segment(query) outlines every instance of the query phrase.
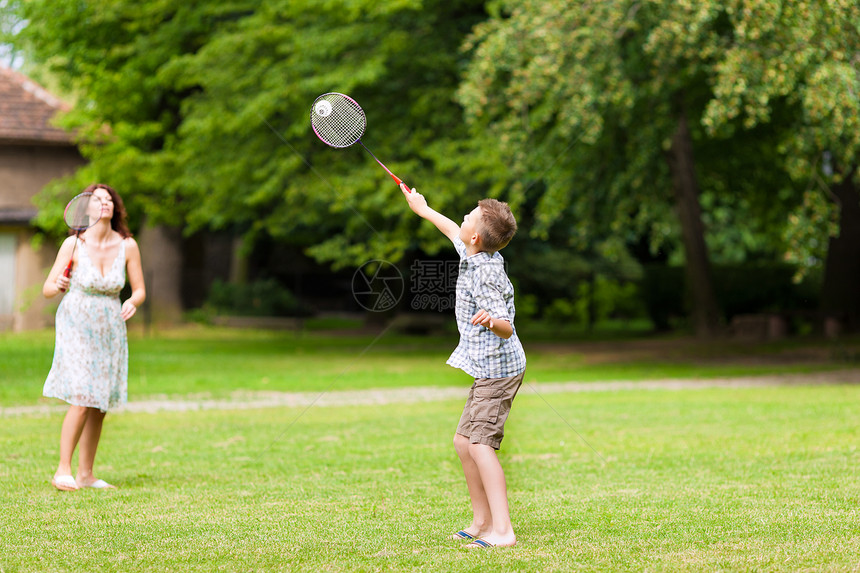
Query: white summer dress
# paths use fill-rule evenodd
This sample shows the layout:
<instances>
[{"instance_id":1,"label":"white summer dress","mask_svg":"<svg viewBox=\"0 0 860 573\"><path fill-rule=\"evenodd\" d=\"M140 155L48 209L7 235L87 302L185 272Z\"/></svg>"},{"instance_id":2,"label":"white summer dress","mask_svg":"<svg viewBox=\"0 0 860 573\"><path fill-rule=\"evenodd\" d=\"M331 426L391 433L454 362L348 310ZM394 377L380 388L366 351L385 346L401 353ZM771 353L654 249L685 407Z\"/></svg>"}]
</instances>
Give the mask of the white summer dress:
<instances>
[{"instance_id":1,"label":"white summer dress","mask_svg":"<svg viewBox=\"0 0 860 573\"><path fill-rule=\"evenodd\" d=\"M56 340L52 366L44 385L43 396L62 399L72 405L97 408L104 412L127 401L128 350L126 325L121 316L120 292L126 281L125 239L121 244L113 264L103 277L90 259L85 242L76 239L79 259L72 275L69 288L59 305L56 315Z\"/></svg>"}]
</instances>

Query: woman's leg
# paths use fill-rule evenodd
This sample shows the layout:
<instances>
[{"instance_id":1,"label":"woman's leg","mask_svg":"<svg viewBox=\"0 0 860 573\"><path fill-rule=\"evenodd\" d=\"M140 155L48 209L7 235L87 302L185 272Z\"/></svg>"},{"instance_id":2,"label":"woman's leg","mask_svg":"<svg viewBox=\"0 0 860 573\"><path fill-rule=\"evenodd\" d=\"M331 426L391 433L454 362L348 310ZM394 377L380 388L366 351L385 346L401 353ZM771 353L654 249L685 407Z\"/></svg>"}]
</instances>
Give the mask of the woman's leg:
<instances>
[{"instance_id":1,"label":"woman's leg","mask_svg":"<svg viewBox=\"0 0 860 573\"><path fill-rule=\"evenodd\" d=\"M71 463L74 452L77 446L88 416L87 408L79 406L71 405L65 416L61 427L60 446L60 460L52 482L57 489L68 491L77 489L77 485L71 477Z\"/></svg>"},{"instance_id":2,"label":"woman's leg","mask_svg":"<svg viewBox=\"0 0 860 573\"><path fill-rule=\"evenodd\" d=\"M80 436L79 464L76 479L79 486L91 485L96 479L93 474L93 468L102 429L104 418L107 412L103 412L96 408L87 408L89 410L83 430Z\"/></svg>"},{"instance_id":3,"label":"woman's leg","mask_svg":"<svg viewBox=\"0 0 860 573\"><path fill-rule=\"evenodd\" d=\"M57 471L55 476L67 475L71 475L71 463L74 452L77 446L88 417L88 408L71 405L66 414L62 426L60 440L60 459Z\"/></svg>"}]
</instances>

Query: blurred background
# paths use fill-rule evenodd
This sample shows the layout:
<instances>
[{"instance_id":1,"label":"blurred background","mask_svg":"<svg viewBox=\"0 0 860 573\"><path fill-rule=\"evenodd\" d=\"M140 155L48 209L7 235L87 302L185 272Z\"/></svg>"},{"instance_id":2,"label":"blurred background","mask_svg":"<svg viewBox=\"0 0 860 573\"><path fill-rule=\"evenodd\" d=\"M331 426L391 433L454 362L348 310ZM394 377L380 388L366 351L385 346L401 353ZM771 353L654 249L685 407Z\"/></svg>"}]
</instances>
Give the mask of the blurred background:
<instances>
[{"instance_id":1,"label":"blurred background","mask_svg":"<svg viewBox=\"0 0 860 573\"><path fill-rule=\"evenodd\" d=\"M645 334L667 332L762 339L815 335L834 337L860 330L860 26L860 9L853 0L606 0L599 2L548 0L252 0L167 2L160 0L0 0L0 329L20 331L50 326L55 308L41 298L41 284L65 234L61 209L92 181L110 184L123 196L142 253L149 297L139 320L143 325L197 322L291 326L313 317L363 324L395 322L413 334L450 328L457 255L433 226L414 217L386 173L361 148L330 149L309 128L310 103L329 90L350 94L363 106L369 122L363 141L397 174L427 197L432 207L458 222L484 196L509 202L519 222L519 233L503 253L517 291L517 325L558 335L614 331ZM377 293L391 304L370 307L357 295L356 276L364 277L360 294ZM382 266L402 281L391 297L391 281L377 281Z\"/></svg>"}]
</instances>

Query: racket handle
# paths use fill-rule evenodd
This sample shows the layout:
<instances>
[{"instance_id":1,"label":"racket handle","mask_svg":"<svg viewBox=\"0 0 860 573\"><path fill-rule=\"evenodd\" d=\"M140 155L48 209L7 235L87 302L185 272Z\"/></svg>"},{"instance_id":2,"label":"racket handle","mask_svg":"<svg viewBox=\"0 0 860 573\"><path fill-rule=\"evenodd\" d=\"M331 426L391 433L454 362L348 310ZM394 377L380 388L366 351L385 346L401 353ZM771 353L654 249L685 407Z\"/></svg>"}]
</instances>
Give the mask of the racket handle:
<instances>
[{"instance_id":1,"label":"racket handle","mask_svg":"<svg viewBox=\"0 0 860 573\"><path fill-rule=\"evenodd\" d=\"M392 173L362 142L359 139L358 142L377 162L394 180L399 187L403 184L402 180Z\"/></svg>"},{"instance_id":2,"label":"racket handle","mask_svg":"<svg viewBox=\"0 0 860 573\"><path fill-rule=\"evenodd\" d=\"M73 260L70 260L68 264L63 273L63 277L70 278L72 266L73 266ZM67 290L64 288L59 288L60 292L64 292Z\"/></svg>"}]
</instances>

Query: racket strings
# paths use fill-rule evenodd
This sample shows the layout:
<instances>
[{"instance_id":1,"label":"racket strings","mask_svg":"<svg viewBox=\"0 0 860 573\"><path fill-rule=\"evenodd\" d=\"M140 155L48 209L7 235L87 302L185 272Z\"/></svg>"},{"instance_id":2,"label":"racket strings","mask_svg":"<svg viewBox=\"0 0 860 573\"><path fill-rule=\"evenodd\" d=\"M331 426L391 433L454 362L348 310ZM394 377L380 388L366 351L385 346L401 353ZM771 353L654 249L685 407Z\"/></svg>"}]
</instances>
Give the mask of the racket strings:
<instances>
[{"instance_id":1,"label":"racket strings","mask_svg":"<svg viewBox=\"0 0 860 573\"><path fill-rule=\"evenodd\" d=\"M65 210L64 215L64 219L68 227L74 230L79 231L84 230L91 226L92 220L90 205L92 193L85 193L77 196L70 201Z\"/></svg>"},{"instance_id":2,"label":"racket strings","mask_svg":"<svg viewBox=\"0 0 860 573\"><path fill-rule=\"evenodd\" d=\"M339 94L328 94L324 99L332 105L330 113L324 116L312 111L312 124L318 136L327 144L334 147L347 147L359 141L366 127L366 118L362 109L353 101Z\"/></svg>"}]
</instances>

